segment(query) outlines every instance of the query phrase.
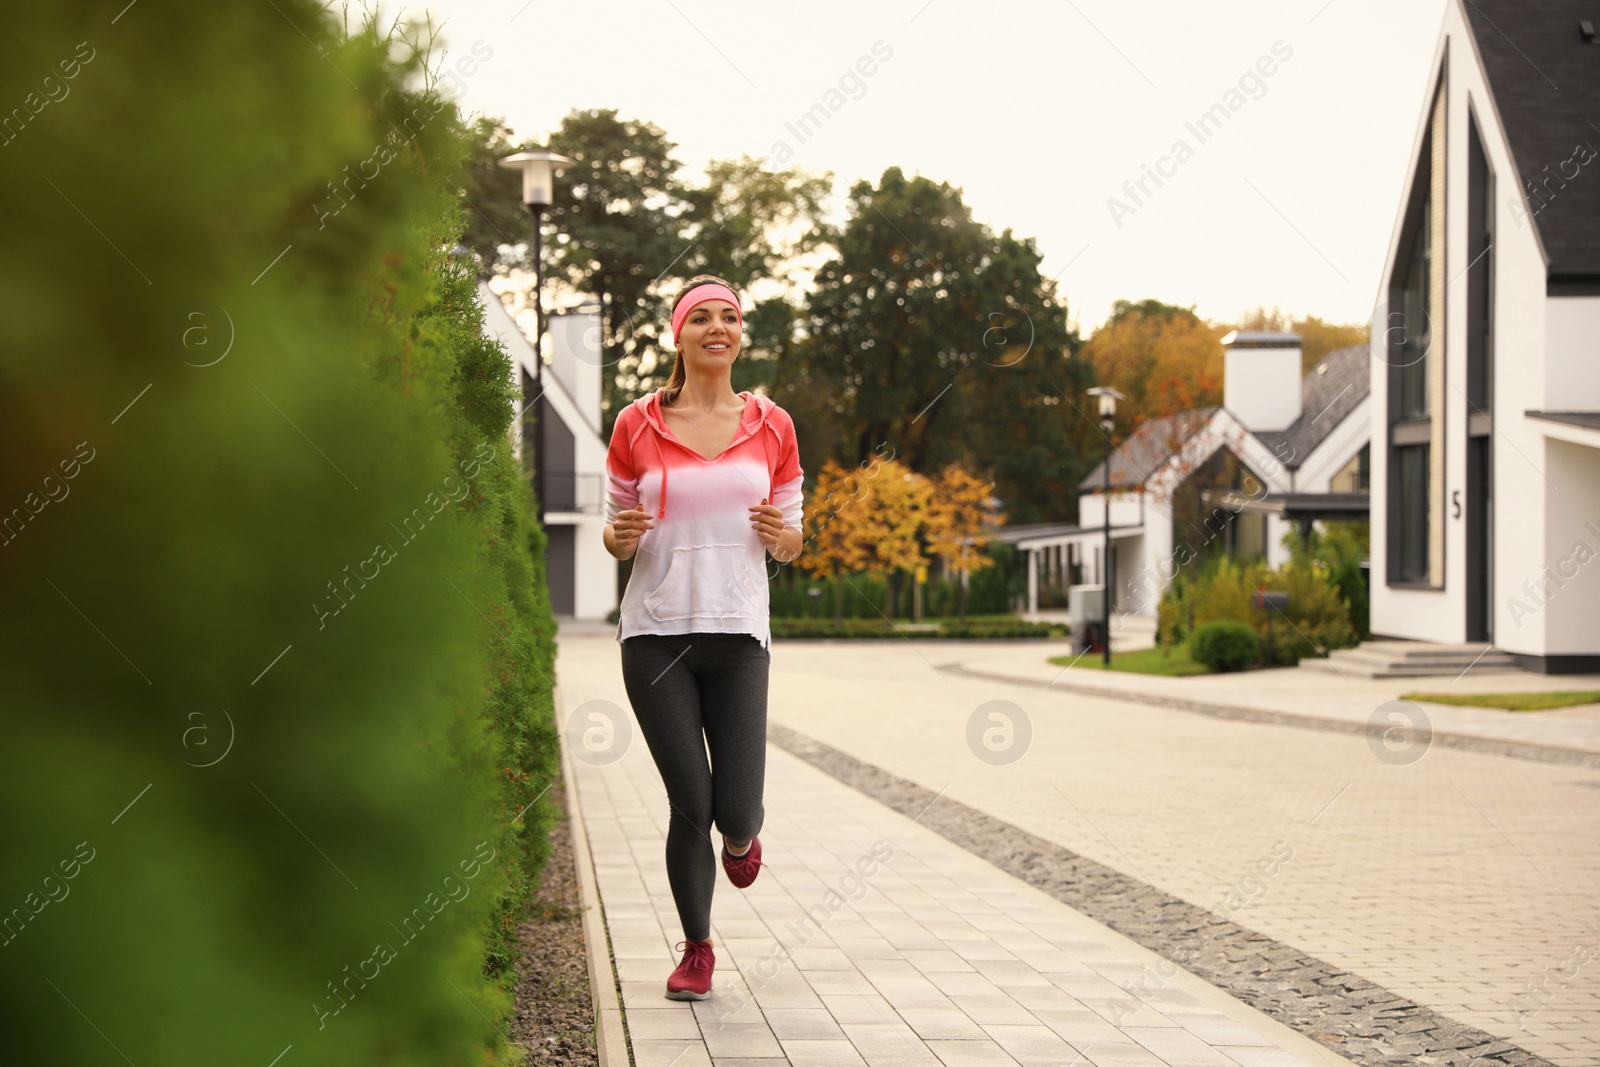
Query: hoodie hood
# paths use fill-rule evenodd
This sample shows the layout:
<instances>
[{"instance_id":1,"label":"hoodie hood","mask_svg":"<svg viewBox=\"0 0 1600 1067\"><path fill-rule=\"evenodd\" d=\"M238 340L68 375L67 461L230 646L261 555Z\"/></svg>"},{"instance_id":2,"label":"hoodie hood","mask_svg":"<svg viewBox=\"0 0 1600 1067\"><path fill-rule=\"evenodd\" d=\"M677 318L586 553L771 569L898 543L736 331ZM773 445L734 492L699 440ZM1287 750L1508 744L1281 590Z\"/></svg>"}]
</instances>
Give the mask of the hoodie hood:
<instances>
[{"instance_id":1,"label":"hoodie hood","mask_svg":"<svg viewBox=\"0 0 1600 1067\"><path fill-rule=\"evenodd\" d=\"M661 503L656 518L664 518L666 514L668 465L663 458L668 449L690 451L669 432L661 412L660 403L663 390L658 389L633 401L630 406L636 409L639 417L630 439L630 445L637 450L641 438L650 438L661 461L662 477ZM771 503L773 494L772 475L774 446L780 444L778 428L769 421L770 413L778 406L768 396L741 391L738 395L746 399L746 409L733 439L725 450L710 461L696 453L691 453L702 462L714 462L753 436L760 435L766 456L769 475L769 489L765 501Z\"/></svg>"}]
</instances>

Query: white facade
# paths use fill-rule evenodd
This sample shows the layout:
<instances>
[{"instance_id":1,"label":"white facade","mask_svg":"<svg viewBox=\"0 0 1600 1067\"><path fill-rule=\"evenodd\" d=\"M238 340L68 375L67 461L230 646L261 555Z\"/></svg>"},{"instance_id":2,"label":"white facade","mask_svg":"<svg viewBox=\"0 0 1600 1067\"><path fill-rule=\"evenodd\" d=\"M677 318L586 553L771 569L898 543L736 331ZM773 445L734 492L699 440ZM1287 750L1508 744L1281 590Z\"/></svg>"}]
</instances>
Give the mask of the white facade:
<instances>
[{"instance_id":1,"label":"white facade","mask_svg":"<svg viewBox=\"0 0 1600 1067\"><path fill-rule=\"evenodd\" d=\"M601 403L598 314L548 315L551 358L539 376L536 349L486 282L479 282L479 298L485 309L485 334L506 345L517 381L541 380L548 426L545 431L547 496L544 523L549 542L545 564L555 615L602 622L619 603L618 562L603 548L604 460L608 445L600 436ZM521 458L523 404L519 402L513 451Z\"/></svg>"},{"instance_id":2,"label":"white facade","mask_svg":"<svg viewBox=\"0 0 1600 1067\"><path fill-rule=\"evenodd\" d=\"M1293 491L1305 493L1347 492L1346 487L1333 485L1334 476L1347 467L1371 441L1372 400L1369 394L1307 457L1300 460L1299 466L1293 473Z\"/></svg>"},{"instance_id":3,"label":"white facade","mask_svg":"<svg viewBox=\"0 0 1600 1067\"><path fill-rule=\"evenodd\" d=\"M1525 412L1600 412L1600 297L1548 295L1549 263L1462 0L1451 0L1446 13L1411 154L1410 173L1389 246L1374 318L1370 409L1372 537L1371 628L1376 635L1453 643L1486 638L1529 668L1552 671L1593 670L1600 664L1600 431L1529 416ZM1392 322L1391 284L1406 268L1405 226L1425 142L1434 168L1443 166L1443 258L1431 268L1443 281L1428 302L1433 321L1429 373L1444 385L1433 419L1432 451L1430 497L1443 505L1428 515L1430 577L1401 582L1402 563L1391 539L1402 507L1394 464L1394 352L1380 325ZM1474 121L1493 180L1491 265L1492 385L1486 412L1468 403L1469 271L1469 118ZM1469 423L1491 421L1489 486L1476 495L1468 476ZM1487 508L1488 541L1482 569L1469 574L1469 527L1472 505ZM1469 580L1486 583L1487 633L1469 633ZM1434 111L1434 88L1443 96L1442 124ZM1429 139L1429 129L1444 132L1443 145Z\"/></svg>"},{"instance_id":4,"label":"white facade","mask_svg":"<svg viewBox=\"0 0 1600 1067\"><path fill-rule=\"evenodd\" d=\"M1110 534L1115 572L1110 574L1115 610L1154 618L1165 586L1221 531L1207 522L1198 529L1174 529L1172 499L1189 472L1207 462L1220 448L1230 450L1260 481L1256 496L1294 490L1294 472L1227 409L1218 409L1138 486L1110 492ZM1081 584L1100 584L1108 577L1104 557L1106 494L1089 491L1080 493L1078 526L1047 529L1015 539L1016 548L1029 553L1028 613L1038 611L1039 569L1057 567L1061 560L1081 560ZM1288 554L1275 543L1291 526L1275 518L1268 523L1269 561L1275 565ZM1366 422L1348 417L1338 428L1348 436L1361 438L1351 455L1365 443ZM1092 486L1099 474L1091 474L1085 484ZM1298 347L1293 356L1298 368Z\"/></svg>"}]
</instances>

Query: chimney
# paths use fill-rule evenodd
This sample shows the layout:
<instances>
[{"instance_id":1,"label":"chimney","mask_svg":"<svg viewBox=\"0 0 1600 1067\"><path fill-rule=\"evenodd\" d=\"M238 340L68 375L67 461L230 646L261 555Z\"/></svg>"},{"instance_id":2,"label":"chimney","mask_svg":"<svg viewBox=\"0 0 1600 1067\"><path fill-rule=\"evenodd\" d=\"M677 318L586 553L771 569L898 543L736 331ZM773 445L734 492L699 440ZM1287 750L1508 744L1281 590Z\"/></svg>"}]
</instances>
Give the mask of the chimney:
<instances>
[{"instance_id":1,"label":"chimney","mask_svg":"<svg viewBox=\"0 0 1600 1067\"><path fill-rule=\"evenodd\" d=\"M1302 338L1297 333L1235 330L1222 338L1225 354L1224 406L1249 432L1286 430L1300 415L1302 410Z\"/></svg>"}]
</instances>

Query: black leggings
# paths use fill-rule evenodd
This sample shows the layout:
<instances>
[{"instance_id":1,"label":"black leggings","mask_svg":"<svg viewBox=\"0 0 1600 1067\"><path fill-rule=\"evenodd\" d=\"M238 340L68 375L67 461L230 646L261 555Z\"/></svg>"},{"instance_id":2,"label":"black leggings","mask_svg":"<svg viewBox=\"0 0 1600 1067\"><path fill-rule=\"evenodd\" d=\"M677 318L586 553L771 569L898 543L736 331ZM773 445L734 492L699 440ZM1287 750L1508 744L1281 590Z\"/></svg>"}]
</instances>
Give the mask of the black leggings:
<instances>
[{"instance_id":1,"label":"black leggings","mask_svg":"<svg viewBox=\"0 0 1600 1067\"><path fill-rule=\"evenodd\" d=\"M637 721L665 785L671 807L666 845L667 874L686 940L707 940L710 932L710 914L720 852L710 837L712 825L734 842L750 840L759 833L764 820L763 794L770 653L754 635L698 632L679 635L640 634L623 639L621 659L624 682Z\"/></svg>"}]
</instances>

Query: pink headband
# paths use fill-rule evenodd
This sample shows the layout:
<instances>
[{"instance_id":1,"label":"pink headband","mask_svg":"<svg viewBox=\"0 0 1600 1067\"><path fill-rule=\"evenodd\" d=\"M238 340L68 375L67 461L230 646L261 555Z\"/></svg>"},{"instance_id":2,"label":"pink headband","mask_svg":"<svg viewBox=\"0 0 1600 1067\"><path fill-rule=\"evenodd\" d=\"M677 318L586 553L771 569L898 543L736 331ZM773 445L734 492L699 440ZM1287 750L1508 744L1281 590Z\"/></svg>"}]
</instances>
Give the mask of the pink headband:
<instances>
[{"instance_id":1,"label":"pink headband","mask_svg":"<svg viewBox=\"0 0 1600 1067\"><path fill-rule=\"evenodd\" d=\"M674 341L676 341L681 332L682 325L694 307L710 300L723 300L732 305L742 326L742 315L739 298L732 290L725 286L713 283L707 283L696 287L688 292L678 304L673 313L671 325Z\"/></svg>"}]
</instances>

